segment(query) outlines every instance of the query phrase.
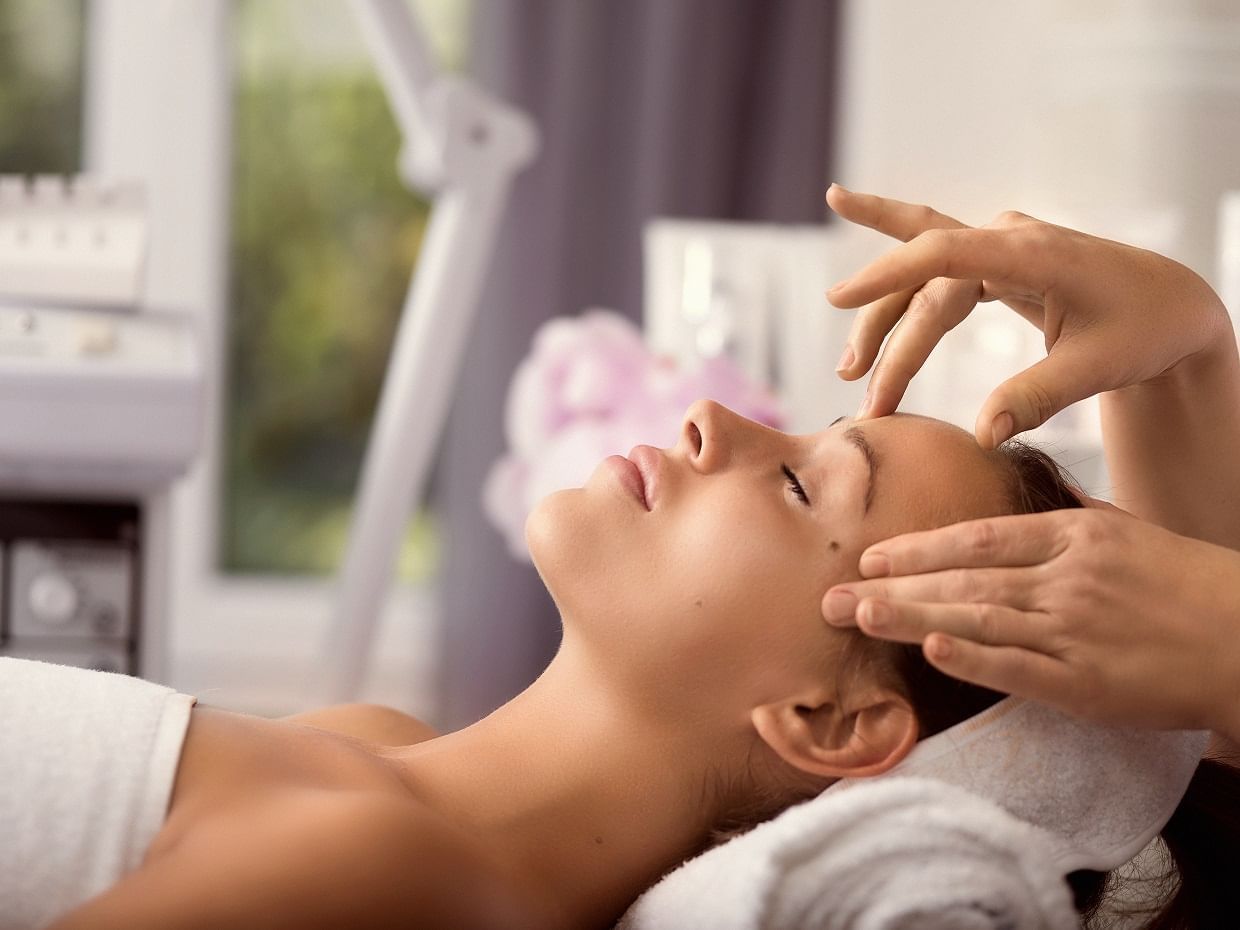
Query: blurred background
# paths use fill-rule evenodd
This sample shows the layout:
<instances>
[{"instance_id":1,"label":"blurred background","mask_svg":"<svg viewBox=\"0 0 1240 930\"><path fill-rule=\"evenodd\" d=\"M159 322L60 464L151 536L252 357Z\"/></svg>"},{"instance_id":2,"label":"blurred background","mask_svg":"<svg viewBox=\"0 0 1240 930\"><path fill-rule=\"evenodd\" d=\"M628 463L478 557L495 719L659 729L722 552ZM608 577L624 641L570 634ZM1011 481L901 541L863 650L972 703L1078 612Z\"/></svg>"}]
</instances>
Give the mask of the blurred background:
<instances>
[{"instance_id":1,"label":"blurred background","mask_svg":"<svg viewBox=\"0 0 1240 930\"><path fill-rule=\"evenodd\" d=\"M481 510L482 481L504 447L504 400L513 371L543 321L602 305L641 324L654 348L677 357L726 352L782 393L795 428L813 429L856 405L859 387L836 384L832 372L849 323L823 303L822 289L886 247L877 236L835 228L822 203L829 182L929 203L974 224L1010 208L1164 251L1204 274L1236 309L1240 220L1223 206L1240 179L1240 9L1226 0L914 4L889 0L410 0L441 70L464 77L532 117L542 138L538 158L515 180L426 496L410 519L363 697L395 704L445 728L470 722L509 698L538 672L558 643L558 618L531 565L512 558ZM169 494L165 606L146 622L166 626L170 661L163 679L212 703L263 713L288 713L321 703L332 584L343 554L359 471L409 275L418 261L432 201L405 186L396 168L402 139L349 5L339 0L0 0L0 174L99 174L143 183L151 227L143 293L148 304L193 316L205 347L208 404L202 453ZM1039 336L990 306L960 331L918 384L909 405L968 426L985 390L1037 356ZM1069 411L1048 437L1094 490L1105 493L1093 412ZM688 307L696 274L710 311Z\"/></svg>"}]
</instances>

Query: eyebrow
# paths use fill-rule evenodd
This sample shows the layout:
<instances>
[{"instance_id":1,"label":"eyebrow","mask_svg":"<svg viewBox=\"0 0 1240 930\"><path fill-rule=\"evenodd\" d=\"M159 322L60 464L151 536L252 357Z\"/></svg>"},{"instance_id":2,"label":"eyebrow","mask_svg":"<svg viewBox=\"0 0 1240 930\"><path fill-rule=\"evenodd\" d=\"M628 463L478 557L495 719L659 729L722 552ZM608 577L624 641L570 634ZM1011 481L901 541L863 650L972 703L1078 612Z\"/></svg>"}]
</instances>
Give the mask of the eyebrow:
<instances>
[{"instance_id":1,"label":"eyebrow","mask_svg":"<svg viewBox=\"0 0 1240 930\"><path fill-rule=\"evenodd\" d=\"M843 432L843 437L857 447L864 457L868 468L868 479L864 505L864 511L867 515L873 502L875 488L875 479L878 468L878 458L872 446L861 430L856 427L849 427Z\"/></svg>"}]
</instances>

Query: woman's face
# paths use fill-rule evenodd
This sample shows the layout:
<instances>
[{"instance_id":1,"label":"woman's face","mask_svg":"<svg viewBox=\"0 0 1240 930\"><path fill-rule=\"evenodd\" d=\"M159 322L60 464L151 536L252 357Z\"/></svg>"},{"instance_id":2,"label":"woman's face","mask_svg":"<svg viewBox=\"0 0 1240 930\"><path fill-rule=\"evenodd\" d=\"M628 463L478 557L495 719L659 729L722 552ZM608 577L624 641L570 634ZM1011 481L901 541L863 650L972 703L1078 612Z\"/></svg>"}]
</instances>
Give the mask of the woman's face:
<instances>
[{"instance_id":1,"label":"woman's face","mask_svg":"<svg viewBox=\"0 0 1240 930\"><path fill-rule=\"evenodd\" d=\"M600 672L647 700L672 702L689 714L707 709L744 714L755 700L775 699L800 675L824 675L845 635L821 621L820 600L830 585L857 577L858 556L869 544L894 535L1006 510L1001 466L964 431L932 419L902 415L855 423L846 418L813 435L791 436L750 421L709 400L688 408L677 445L664 451L640 446L625 460L616 456L601 463L584 487L555 493L539 503L525 530L534 562L562 614L566 648L587 648Z\"/></svg>"}]
</instances>

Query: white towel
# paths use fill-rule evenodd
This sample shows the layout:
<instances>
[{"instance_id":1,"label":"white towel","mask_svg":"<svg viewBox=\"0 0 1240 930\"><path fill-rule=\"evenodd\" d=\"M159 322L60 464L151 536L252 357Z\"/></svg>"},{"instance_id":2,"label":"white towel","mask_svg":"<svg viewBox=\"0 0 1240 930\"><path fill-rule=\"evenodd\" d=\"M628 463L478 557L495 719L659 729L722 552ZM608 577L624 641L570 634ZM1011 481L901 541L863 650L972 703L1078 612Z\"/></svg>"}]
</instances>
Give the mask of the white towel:
<instances>
[{"instance_id":1,"label":"white towel","mask_svg":"<svg viewBox=\"0 0 1240 930\"><path fill-rule=\"evenodd\" d=\"M102 891L140 865L150 843L163 824L194 699L165 687L126 676L11 658L0 658L0 929L11 930L42 927Z\"/></svg>"},{"instance_id":2,"label":"white towel","mask_svg":"<svg viewBox=\"0 0 1240 930\"><path fill-rule=\"evenodd\" d=\"M952 784L999 805L1009 813L1048 832L1053 839L1055 864L1063 875L1079 869L1110 870L1130 860L1156 836L1177 808L1209 740L1209 732L1114 728L1067 716L1049 707L1009 696L976 716L923 741L888 776L924 776ZM846 779L826 789L835 794L863 782Z\"/></svg>"},{"instance_id":3,"label":"white towel","mask_svg":"<svg viewBox=\"0 0 1240 930\"><path fill-rule=\"evenodd\" d=\"M893 776L856 785L845 792L827 792L680 866L639 898L619 923L620 930L943 930L1060 930L1079 926L1069 888L1054 864L1048 835L973 794L938 780Z\"/></svg>"},{"instance_id":4,"label":"white towel","mask_svg":"<svg viewBox=\"0 0 1240 930\"><path fill-rule=\"evenodd\" d=\"M1114 729L1071 718L1047 707L1010 696L974 717L919 743L903 762L882 778L839 781L814 799L673 871L634 904L622 925L626 930L687 930L698 927L725 930L891 930L898 928L1002 928L1024 930L1078 925L1063 876L1078 869L1109 870L1126 862L1152 840L1176 809L1209 739L1206 732Z\"/></svg>"}]
</instances>

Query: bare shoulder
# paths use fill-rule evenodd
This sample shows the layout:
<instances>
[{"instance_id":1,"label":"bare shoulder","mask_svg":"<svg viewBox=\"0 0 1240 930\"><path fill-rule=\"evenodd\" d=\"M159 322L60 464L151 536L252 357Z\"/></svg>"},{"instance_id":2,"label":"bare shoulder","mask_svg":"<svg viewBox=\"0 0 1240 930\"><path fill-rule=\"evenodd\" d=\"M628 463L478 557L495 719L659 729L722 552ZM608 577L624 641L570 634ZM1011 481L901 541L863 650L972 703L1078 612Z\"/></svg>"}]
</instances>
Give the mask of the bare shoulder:
<instances>
[{"instance_id":1,"label":"bare shoulder","mask_svg":"<svg viewBox=\"0 0 1240 930\"><path fill-rule=\"evenodd\" d=\"M481 844L420 806L380 792L294 792L250 816L207 824L194 836L148 864L55 926L61 930L92 928L286 927L307 930L320 927L384 928L394 926L479 928L548 926L532 901L491 862Z\"/></svg>"},{"instance_id":2,"label":"bare shoulder","mask_svg":"<svg viewBox=\"0 0 1240 930\"><path fill-rule=\"evenodd\" d=\"M326 800L312 812L303 804L290 804L270 826L270 844L284 846L289 830L302 833L301 852L288 862L291 872L301 877L291 885L303 893L308 883L321 883L342 907L323 902L341 915L340 921L328 921L326 926L383 927L399 925L489 930L496 928L548 927L533 903L491 858L483 842L422 805L386 794L374 792Z\"/></svg>"},{"instance_id":3,"label":"bare shoulder","mask_svg":"<svg viewBox=\"0 0 1240 930\"><path fill-rule=\"evenodd\" d=\"M381 745L407 745L431 739L439 735L433 728L413 716L388 706L369 703L350 703L323 708L282 718L287 721L311 726Z\"/></svg>"}]
</instances>

